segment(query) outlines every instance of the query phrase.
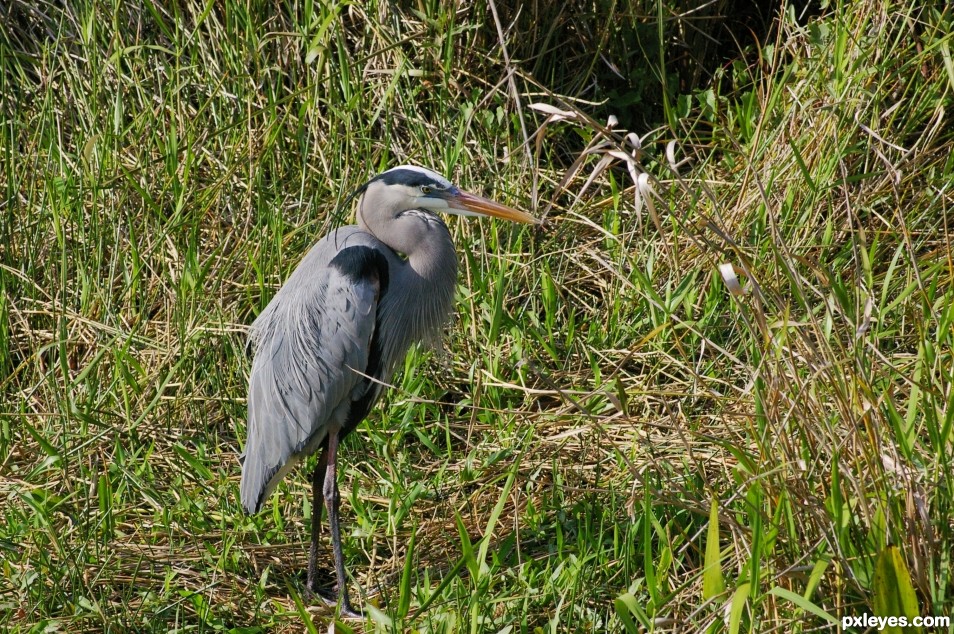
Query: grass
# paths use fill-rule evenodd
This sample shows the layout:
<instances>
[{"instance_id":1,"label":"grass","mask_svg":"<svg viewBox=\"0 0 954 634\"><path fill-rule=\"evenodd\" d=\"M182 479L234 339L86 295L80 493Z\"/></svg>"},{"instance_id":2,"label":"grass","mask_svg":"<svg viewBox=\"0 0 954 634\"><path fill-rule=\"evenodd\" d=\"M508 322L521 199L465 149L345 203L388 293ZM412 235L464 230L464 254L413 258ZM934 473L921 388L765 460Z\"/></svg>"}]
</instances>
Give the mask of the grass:
<instances>
[{"instance_id":1,"label":"grass","mask_svg":"<svg viewBox=\"0 0 954 634\"><path fill-rule=\"evenodd\" d=\"M335 614L302 599L311 486L302 472L288 476L260 515L245 516L237 500L248 368L244 331L317 237L347 217L335 204L373 173L404 161L431 166L469 187L549 219L546 231L455 219L449 222L462 258L458 311L442 350L411 353L388 395L343 447L344 547L355 600L369 608L366 622L337 623L335 631L834 631L845 615L954 615L954 478L951 471L954 290L949 221L954 179L951 10L900 2L838 3L811 17L783 10L769 39L738 52L701 83L683 87L674 74L680 28L703 29L692 15L658 3L619 2L610 21L583 3L574 11L421 3L412 12L383 4L184 2L173 8L98 0L59 6L13 1L0 22L0 189L0 607L0 625L11 631L325 631ZM733 264L745 293L734 295L719 275L721 263ZM602 123L614 106L634 132Z\"/></svg>"}]
</instances>

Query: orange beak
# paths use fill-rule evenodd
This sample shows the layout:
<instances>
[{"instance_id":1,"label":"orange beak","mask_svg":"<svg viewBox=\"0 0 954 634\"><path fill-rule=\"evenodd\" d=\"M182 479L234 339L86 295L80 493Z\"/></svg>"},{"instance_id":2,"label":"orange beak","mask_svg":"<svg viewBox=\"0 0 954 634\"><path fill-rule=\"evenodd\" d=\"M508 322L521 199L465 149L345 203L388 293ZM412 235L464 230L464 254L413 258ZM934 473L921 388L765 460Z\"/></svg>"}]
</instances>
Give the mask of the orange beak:
<instances>
[{"instance_id":1,"label":"orange beak","mask_svg":"<svg viewBox=\"0 0 954 634\"><path fill-rule=\"evenodd\" d=\"M527 224L540 224L536 218L524 212L506 206L480 196L453 188L442 193L450 208L448 212L452 213L456 212L494 217Z\"/></svg>"}]
</instances>

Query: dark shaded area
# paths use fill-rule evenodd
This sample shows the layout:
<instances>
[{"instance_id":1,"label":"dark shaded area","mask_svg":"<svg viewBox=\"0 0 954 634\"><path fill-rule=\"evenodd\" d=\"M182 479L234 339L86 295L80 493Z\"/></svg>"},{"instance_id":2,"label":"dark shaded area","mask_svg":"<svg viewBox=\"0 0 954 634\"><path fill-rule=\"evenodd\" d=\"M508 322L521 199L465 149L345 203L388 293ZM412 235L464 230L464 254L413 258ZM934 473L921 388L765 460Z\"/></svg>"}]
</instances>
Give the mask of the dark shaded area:
<instances>
[{"instance_id":1,"label":"dark shaded area","mask_svg":"<svg viewBox=\"0 0 954 634\"><path fill-rule=\"evenodd\" d=\"M649 129L664 121L663 85L671 103L681 94L687 94L710 85L720 67L745 56L757 61L759 49L774 39L779 12L790 5L801 22L809 20L820 12L820 3L814 0L759 2L751 0L719 0L709 3L686 0L669 1L661 16L656 3L642 0L588 2L577 0L559 5L510 1L498 6L501 22L511 27L508 43L510 57L544 86L558 94L596 102L591 111L599 120L615 114L624 129ZM499 39L495 26L491 21L484 31L487 49L494 49Z\"/></svg>"}]
</instances>

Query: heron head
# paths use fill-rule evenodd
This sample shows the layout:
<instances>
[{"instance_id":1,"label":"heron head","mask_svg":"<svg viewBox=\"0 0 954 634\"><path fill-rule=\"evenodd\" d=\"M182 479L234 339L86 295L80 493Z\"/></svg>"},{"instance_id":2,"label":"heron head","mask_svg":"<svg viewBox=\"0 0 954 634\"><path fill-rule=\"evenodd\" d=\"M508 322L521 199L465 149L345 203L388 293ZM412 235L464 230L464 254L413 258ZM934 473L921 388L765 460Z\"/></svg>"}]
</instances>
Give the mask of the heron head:
<instances>
[{"instance_id":1,"label":"heron head","mask_svg":"<svg viewBox=\"0 0 954 634\"><path fill-rule=\"evenodd\" d=\"M490 216L528 224L538 224L537 219L528 214L474 194L462 191L441 175L428 169L410 165L401 165L382 173L370 181L367 186L369 194L374 189L378 198L386 202L386 206L398 213L411 210L421 210L465 216Z\"/></svg>"}]
</instances>

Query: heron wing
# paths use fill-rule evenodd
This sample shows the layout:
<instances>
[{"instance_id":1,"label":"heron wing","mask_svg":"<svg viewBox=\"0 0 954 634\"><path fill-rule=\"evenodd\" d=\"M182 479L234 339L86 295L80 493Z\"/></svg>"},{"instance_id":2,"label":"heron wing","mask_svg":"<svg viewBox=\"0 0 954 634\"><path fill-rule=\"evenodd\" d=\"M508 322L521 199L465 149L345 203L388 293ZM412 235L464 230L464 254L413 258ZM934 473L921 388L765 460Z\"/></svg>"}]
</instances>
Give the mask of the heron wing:
<instances>
[{"instance_id":1,"label":"heron wing","mask_svg":"<svg viewBox=\"0 0 954 634\"><path fill-rule=\"evenodd\" d=\"M253 325L253 340L256 350L251 372L248 402L248 433L242 473L241 502L248 512L256 512L284 475L303 457L315 451L324 441L330 427L342 428L353 403L366 395L370 382L367 377L377 319L378 299L387 280L387 261L370 246L354 246L343 248L325 265L320 242L305 259Z\"/></svg>"}]
</instances>

